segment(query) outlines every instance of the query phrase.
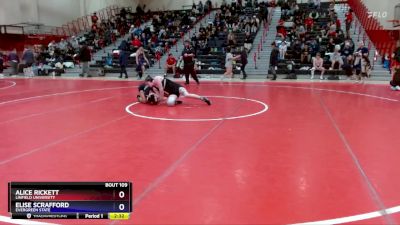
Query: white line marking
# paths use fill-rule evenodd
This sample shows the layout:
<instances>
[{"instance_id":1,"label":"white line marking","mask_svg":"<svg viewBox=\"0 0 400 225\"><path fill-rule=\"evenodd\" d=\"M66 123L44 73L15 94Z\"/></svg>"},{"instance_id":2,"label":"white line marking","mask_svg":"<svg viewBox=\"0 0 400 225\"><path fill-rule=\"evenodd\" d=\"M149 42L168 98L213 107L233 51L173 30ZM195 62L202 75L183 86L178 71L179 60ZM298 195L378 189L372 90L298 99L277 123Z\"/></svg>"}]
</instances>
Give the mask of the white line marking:
<instances>
[{"instance_id":1,"label":"white line marking","mask_svg":"<svg viewBox=\"0 0 400 225\"><path fill-rule=\"evenodd\" d=\"M275 86L278 87L288 87L293 88L302 89L322 91L333 92L337 93L346 94L357 95L366 97L375 98L383 100L391 101L396 102L400 101L396 99L393 99L384 97L376 96L374 95L361 93L348 91L336 90L329 89L317 88L298 87L292 86ZM274 86L268 86L271 87L276 87Z\"/></svg>"},{"instance_id":2,"label":"white line marking","mask_svg":"<svg viewBox=\"0 0 400 225\"><path fill-rule=\"evenodd\" d=\"M383 210L387 209L382 200L366 173L359 160L354 152L345 136L339 127L331 112L328 107L323 100L321 95L318 95L321 106L324 110L327 116L331 122L333 127L334 127L339 137L343 143L345 148L347 152L351 157L353 161L357 168L357 169L361 176L364 180L367 186L370 196L376 205L378 205L380 210L383 214L384 218L388 224L393 224L394 222L390 216L387 216L386 212Z\"/></svg>"},{"instance_id":3,"label":"white line marking","mask_svg":"<svg viewBox=\"0 0 400 225\"><path fill-rule=\"evenodd\" d=\"M381 217L385 214L390 214L399 213L400 211L400 205L398 206L392 207L385 210L385 212L379 211L378 211L350 216L332 219L324 220L310 222L298 223L292 225L312 225L333 224L340 224L353 222L365 220L374 218Z\"/></svg>"},{"instance_id":4,"label":"white line marking","mask_svg":"<svg viewBox=\"0 0 400 225\"><path fill-rule=\"evenodd\" d=\"M143 192L136 196L136 197L132 203L133 207L134 207L144 198L156 188L169 176L189 157L191 153L195 151L198 147L200 145L215 131L225 122L225 120L221 120L216 123L211 129L198 140L189 148L176 160L157 177L145 188ZM233 114L238 110L240 109L241 105L242 104L238 104L236 108L234 110L233 109L231 114ZM111 225L119 223L117 222L119 221L115 220L114 221L109 224Z\"/></svg>"},{"instance_id":5,"label":"white line marking","mask_svg":"<svg viewBox=\"0 0 400 225\"><path fill-rule=\"evenodd\" d=\"M96 103L117 97L115 96L111 96L113 97L102 98L88 102L83 103L75 105L58 108L54 110L50 110L45 112L40 112L27 115L4 121L0 121L0 125L1 125L17 121L33 117L38 116L45 115L50 113L59 112L66 110L80 107L91 104ZM129 94L123 94L119 96L124 96Z\"/></svg>"},{"instance_id":6,"label":"white line marking","mask_svg":"<svg viewBox=\"0 0 400 225\"><path fill-rule=\"evenodd\" d=\"M64 142L68 140L93 131L97 129L101 128L113 123L121 120L128 117L128 115L125 115L109 121L103 123L80 132L72 134L73 135L67 136L62 138L42 146L35 148L12 157L11 158L0 161L0 166L1 166L13 161L26 156L42 150L56 145L60 143Z\"/></svg>"},{"instance_id":7,"label":"white line marking","mask_svg":"<svg viewBox=\"0 0 400 225\"><path fill-rule=\"evenodd\" d=\"M170 118L154 117L137 114L131 111L130 108L135 105L140 104L139 102L136 102L129 105L125 108L126 112L134 116L146 119L158 120L165 121L189 122L197 122L214 121L229 120L240 119L255 116L263 113L267 111L269 107L268 106L268 105L263 102L257 100L238 97L224 96L208 96L206 97L215 98L222 98L233 99L244 100L254 102L260 104L264 107L261 111L255 113L239 116L222 118L218 118L192 119L183 119L175 118L177 119Z\"/></svg>"},{"instance_id":8,"label":"white line marking","mask_svg":"<svg viewBox=\"0 0 400 225\"><path fill-rule=\"evenodd\" d=\"M1 90L5 89L10 88L16 85L16 82L12 81L7 81L7 80L4 82L9 82L12 84L10 86L2 87L0 89Z\"/></svg>"},{"instance_id":9,"label":"white line marking","mask_svg":"<svg viewBox=\"0 0 400 225\"><path fill-rule=\"evenodd\" d=\"M29 220L16 219L12 219L8 217L0 215L0 222L11 223L11 224L28 225L57 225L54 223L41 222Z\"/></svg>"},{"instance_id":10,"label":"white line marking","mask_svg":"<svg viewBox=\"0 0 400 225\"><path fill-rule=\"evenodd\" d=\"M129 88L133 88L134 86L125 87L127 86L123 87L117 87L103 88L91 89L76 91L62 92L44 95L35 96L24 98L18 99L2 102L0 102L0 106L3 105L11 103L19 102L24 101L35 99L43 98L45 97L60 96L65 95L82 93L87 92L98 91L111 90Z\"/></svg>"},{"instance_id":11,"label":"white line marking","mask_svg":"<svg viewBox=\"0 0 400 225\"><path fill-rule=\"evenodd\" d=\"M351 92L338 90L328 89L317 88L303 87L292 86L280 85L258 84L233 83L229 85L236 86L244 86L242 85L249 86L271 87L296 88L299 89L325 91L341 93L346 94L358 95L368 97L374 98L391 101L395 102L399 102L399 100L367 94L360 93L356 92ZM99 89L91 89L79 91L62 92L45 95L34 96L25 98L18 99L2 102L0 102L0 106L3 105L10 103L18 102L27 100L43 98L44 97L48 97L62 95L74 94L86 92L97 91L107 90L120 89L138 87L136 86L132 86L128 87L115 87ZM221 84L215 83L206 83L201 85L205 86L212 85L217 85L222 86Z\"/></svg>"},{"instance_id":12,"label":"white line marking","mask_svg":"<svg viewBox=\"0 0 400 225\"><path fill-rule=\"evenodd\" d=\"M104 97L106 98L102 98L95 100L89 102L94 103L95 103L108 100L108 99L115 98L113 97Z\"/></svg>"},{"instance_id":13,"label":"white line marking","mask_svg":"<svg viewBox=\"0 0 400 225\"><path fill-rule=\"evenodd\" d=\"M347 91L330 89L319 88L309 87L294 86L288 85L280 85L260 84L253 84L237 83L233 83L229 85L236 86L244 86L242 85L249 86L269 87L289 88L299 89L310 90L324 91L345 94L357 95L367 97L373 98L390 101L397 102L399 102L399 100L390 98L367 94L356 92ZM211 84L201 84L204 85L216 85L223 86L220 84L215 83Z\"/></svg>"}]
</instances>

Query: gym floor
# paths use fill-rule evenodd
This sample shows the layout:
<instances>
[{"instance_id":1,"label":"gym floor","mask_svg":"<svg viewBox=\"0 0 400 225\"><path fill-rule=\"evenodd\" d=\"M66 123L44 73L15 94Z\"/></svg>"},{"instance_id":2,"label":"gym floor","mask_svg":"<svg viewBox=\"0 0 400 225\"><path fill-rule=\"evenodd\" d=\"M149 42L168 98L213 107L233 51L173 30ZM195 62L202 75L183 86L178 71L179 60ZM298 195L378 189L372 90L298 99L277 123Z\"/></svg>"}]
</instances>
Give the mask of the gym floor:
<instances>
[{"instance_id":1,"label":"gym floor","mask_svg":"<svg viewBox=\"0 0 400 225\"><path fill-rule=\"evenodd\" d=\"M183 104L175 107L135 104L139 81L72 79L26 79L9 78L0 80L0 224L10 224L7 208L7 181L133 181L133 212L129 221L48 220L44 223L81 224L286 224L312 222L319 224L389 224L400 223L400 140L398 131L400 122L400 92L391 91L388 84L315 81L311 82L261 81L232 82L204 81L198 87L193 81L187 91L210 97L213 103L211 107L200 101L183 98Z\"/></svg>"}]
</instances>

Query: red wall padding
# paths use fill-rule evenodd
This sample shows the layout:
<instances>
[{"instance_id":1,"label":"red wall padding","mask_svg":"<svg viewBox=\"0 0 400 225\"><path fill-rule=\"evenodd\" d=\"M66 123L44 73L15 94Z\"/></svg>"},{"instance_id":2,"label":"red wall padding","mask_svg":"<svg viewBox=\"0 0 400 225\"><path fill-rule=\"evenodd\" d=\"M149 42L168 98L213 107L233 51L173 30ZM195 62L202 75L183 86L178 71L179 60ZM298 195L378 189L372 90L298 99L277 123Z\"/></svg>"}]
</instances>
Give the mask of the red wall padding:
<instances>
[{"instance_id":1,"label":"red wall padding","mask_svg":"<svg viewBox=\"0 0 400 225\"><path fill-rule=\"evenodd\" d=\"M42 44L47 46L50 42L54 40L57 42L61 40L62 38L66 38L66 36L44 35L37 36L33 35L13 34L0 34L0 50L3 51L9 51L14 49L14 47L18 51L23 51L25 46L29 46Z\"/></svg>"}]
</instances>

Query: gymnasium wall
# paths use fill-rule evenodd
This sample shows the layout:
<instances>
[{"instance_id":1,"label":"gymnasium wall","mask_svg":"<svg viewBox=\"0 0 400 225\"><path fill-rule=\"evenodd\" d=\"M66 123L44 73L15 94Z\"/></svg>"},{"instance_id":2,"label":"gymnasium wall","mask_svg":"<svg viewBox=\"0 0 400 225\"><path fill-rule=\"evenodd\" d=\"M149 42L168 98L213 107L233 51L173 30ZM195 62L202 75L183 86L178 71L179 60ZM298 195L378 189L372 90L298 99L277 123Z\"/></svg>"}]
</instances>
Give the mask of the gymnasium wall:
<instances>
[{"instance_id":1,"label":"gymnasium wall","mask_svg":"<svg viewBox=\"0 0 400 225\"><path fill-rule=\"evenodd\" d=\"M116 5L136 8L137 4L140 0L1 0L0 15L0 25L7 25L25 22L38 23L42 23L48 26L59 26L84 15L86 15L111 5Z\"/></svg>"}]
</instances>

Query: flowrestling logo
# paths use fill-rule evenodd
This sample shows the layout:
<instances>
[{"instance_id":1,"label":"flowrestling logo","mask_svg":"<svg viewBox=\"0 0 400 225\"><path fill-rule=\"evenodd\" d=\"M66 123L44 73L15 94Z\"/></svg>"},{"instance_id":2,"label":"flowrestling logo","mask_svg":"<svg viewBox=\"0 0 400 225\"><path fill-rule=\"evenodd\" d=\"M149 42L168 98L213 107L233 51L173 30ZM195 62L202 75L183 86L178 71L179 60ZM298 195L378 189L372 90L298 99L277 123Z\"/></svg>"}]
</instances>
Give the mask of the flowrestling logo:
<instances>
[{"instance_id":1,"label":"flowrestling logo","mask_svg":"<svg viewBox=\"0 0 400 225\"><path fill-rule=\"evenodd\" d=\"M388 14L386 11L381 12L373 11L368 11L368 18L387 18Z\"/></svg>"}]
</instances>

